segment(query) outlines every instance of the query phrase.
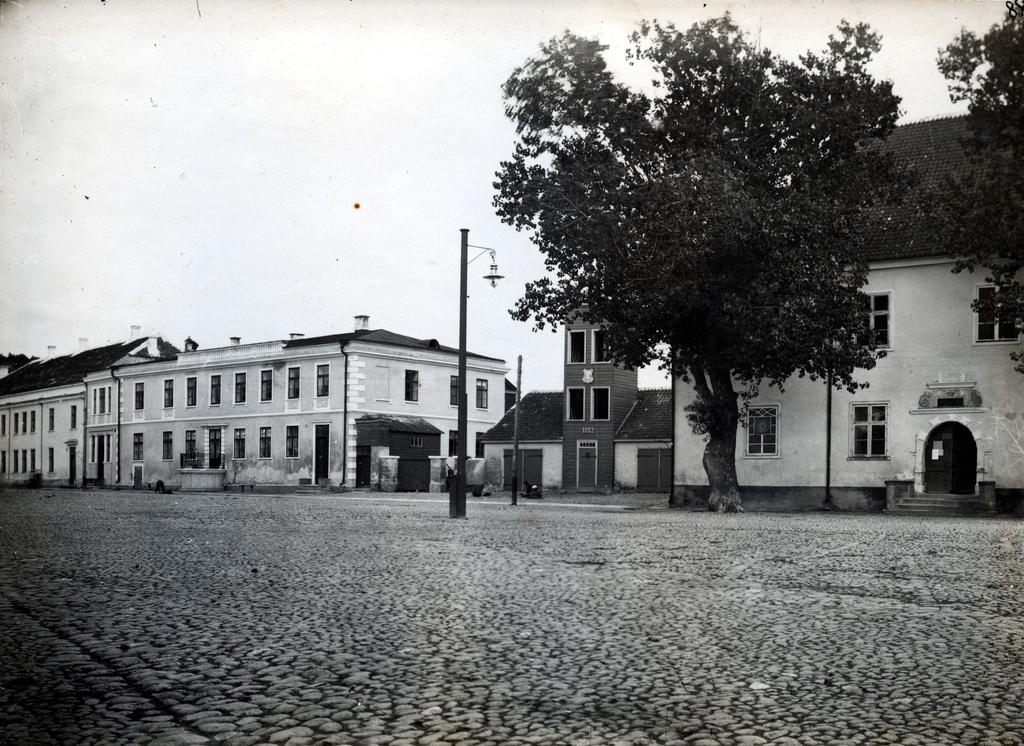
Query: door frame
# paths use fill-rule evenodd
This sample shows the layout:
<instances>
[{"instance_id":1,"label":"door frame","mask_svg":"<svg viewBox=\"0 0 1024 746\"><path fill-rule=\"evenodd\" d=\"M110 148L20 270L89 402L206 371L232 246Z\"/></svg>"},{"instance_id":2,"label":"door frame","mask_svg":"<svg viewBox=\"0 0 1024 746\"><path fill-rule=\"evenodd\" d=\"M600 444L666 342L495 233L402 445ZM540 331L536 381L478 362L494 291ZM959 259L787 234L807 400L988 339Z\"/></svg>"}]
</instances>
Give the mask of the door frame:
<instances>
[{"instance_id":1,"label":"door frame","mask_svg":"<svg viewBox=\"0 0 1024 746\"><path fill-rule=\"evenodd\" d=\"M977 471L980 453L978 438L966 423L953 419L949 419L934 425L925 435L921 444L921 472L921 484L920 493L925 494L979 494ZM928 469L932 459L929 458L929 448L933 440L934 435L943 428L947 428L951 431L952 437L950 443L949 483L947 493L928 492L929 473L935 473ZM973 487L970 493L958 493L954 491L957 486L954 482L954 474L956 470L956 464L952 461L953 455L957 452L955 447L956 432L961 427L973 444L975 453L974 464Z\"/></svg>"}]
</instances>

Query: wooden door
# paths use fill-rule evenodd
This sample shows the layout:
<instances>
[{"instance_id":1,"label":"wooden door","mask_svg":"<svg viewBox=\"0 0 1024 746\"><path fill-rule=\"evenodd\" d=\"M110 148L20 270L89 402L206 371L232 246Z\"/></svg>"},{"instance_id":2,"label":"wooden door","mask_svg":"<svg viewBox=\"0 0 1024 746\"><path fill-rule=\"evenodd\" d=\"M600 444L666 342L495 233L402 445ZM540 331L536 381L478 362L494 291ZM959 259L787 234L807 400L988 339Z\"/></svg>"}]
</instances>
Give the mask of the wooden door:
<instances>
[{"instance_id":1,"label":"wooden door","mask_svg":"<svg viewBox=\"0 0 1024 746\"><path fill-rule=\"evenodd\" d=\"M597 474L597 441L579 441L577 452L577 489L589 489L596 488Z\"/></svg>"},{"instance_id":2,"label":"wooden door","mask_svg":"<svg viewBox=\"0 0 1024 746\"><path fill-rule=\"evenodd\" d=\"M315 459L315 479L318 483L320 479L328 479L329 465L328 453L329 449L329 425L318 425L315 426Z\"/></svg>"},{"instance_id":3,"label":"wooden door","mask_svg":"<svg viewBox=\"0 0 1024 746\"><path fill-rule=\"evenodd\" d=\"M104 438L102 435L96 437L96 453L97 457L96 466L96 483L101 485L104 481L104 462L105 458L104 451Z\"/></svg>"},{"instance_id":4,"label":"wooden door","mask_svg":"<svg viewBox=\"0 0 1024 746\"><path fill-rule=\"evenodd\" d=\"M75 484L77 475L77 447L73 445L69 447L69 482L72 486Z\"/></svg>"},{"instance_id":5,"label":"wooden door","mask_svg":"<svg viewBox=\"0 0 1024 746\"><path fill-rule=\"evenodd\" d=\"M369 446L357 446L356 451L356 487L369 487L371 479L371 455Z\"/></svg>"},{"instance_id":6,"label":"wooden door","mask_svg":"<svg viewBox=\"0 0 1024 746\"><path fill-rule=\"evenodd\" d=\"M977 461L977 448L973 437L968 429L959 423L949 422L936 427L928 437L924 456L925 470L925 493L938 493L973 494L975 489Z\"/></svg>"}]
</instances>

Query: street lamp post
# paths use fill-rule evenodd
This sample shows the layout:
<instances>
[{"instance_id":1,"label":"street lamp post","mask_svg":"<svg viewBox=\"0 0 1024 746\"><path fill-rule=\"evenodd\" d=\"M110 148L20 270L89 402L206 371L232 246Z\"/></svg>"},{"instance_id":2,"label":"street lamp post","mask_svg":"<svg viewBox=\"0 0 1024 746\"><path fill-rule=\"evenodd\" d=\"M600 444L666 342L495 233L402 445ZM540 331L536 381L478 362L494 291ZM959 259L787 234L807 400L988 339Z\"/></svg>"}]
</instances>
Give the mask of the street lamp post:
<instances>
[{"instance_id":1,"label":"street lamp post","mask_svg":"<svg viewBox=\"0 0 1024 746\"><path fill-rule=\"evenodd\" d=\"M486 247L474 247L485 251L470 261L468 257L468 239L469 229L462 228L461 234L459 321L458 401L457 439L455 490L449 494L449 518L466 518L466 497L467 481L466 466L467 456L466 451L468 438L467 427L467 342L466 338L467 318L467 284L468 264L488 252L491 258L490 274L483 276L494 287L503 276L497 274L497 266L494 259L495 251Z\"/></svg>"}]
</instances>

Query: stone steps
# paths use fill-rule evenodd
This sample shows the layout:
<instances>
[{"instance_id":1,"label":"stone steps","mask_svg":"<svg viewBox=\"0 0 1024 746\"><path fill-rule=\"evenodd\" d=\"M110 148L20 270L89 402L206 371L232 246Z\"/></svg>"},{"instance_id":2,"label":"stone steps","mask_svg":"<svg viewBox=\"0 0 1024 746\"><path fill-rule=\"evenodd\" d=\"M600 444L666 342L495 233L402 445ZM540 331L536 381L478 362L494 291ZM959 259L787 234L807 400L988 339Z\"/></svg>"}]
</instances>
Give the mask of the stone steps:
<instances>
[{"instance_id":1,"label":"stone steps","mask_svg":"<svg viewBox=\"0 0 1024 746\"><path fill-rule=\"evenodd\" d=\"M984 504L977 495L920 493L909 496L902 497L897 500L895 508L885 511L889 514L898 515L963 515L978 514L987 512Z\"/></svg>"}]
</instances>

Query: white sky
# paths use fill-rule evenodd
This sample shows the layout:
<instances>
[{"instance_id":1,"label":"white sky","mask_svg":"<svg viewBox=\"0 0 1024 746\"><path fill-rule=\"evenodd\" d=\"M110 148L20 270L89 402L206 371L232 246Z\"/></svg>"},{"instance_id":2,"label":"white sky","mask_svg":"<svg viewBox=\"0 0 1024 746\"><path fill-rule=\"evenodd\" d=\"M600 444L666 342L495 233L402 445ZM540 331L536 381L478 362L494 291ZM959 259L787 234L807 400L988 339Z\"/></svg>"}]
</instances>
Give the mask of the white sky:
<instances>
[{"instance_id":1,"label":"white sky","mask_svg":"<svg viewBox=\"0 0 1024 746\"><path fill-rule=\"evenodd\" d=\"M526 281L541 276L543 262L526 237L499 223L492 208L494 171L511 152L515 134L503 111L500 85L544 41L566 29L610 43L608 60L632 80L642 82L622 61L627 36L642 17L687 25L730 9L739 24L786 57L821 47L840 19L868 22L884 36L876 74L894 80L906 121L955 112L935 64L936 53L964 27L981 32L1002 18L999 0L850 2L511 2L242 2L193 0L0 2L0 351L43 355L51 343L62 353L77 350L79 336L95 345L127 338L132 323L181 345L188 334L205 347L222 346L235 334L245 342L349 331L355 314L370 314L371 326L457 345L459 228L471 228L470 242L495 247L504 281L494 290L479 278L487 271L487 256L470 266L469 349L507 360L513 380L516 354L524 355L524 390L561 388L561 337L510 320L508 313ZM643 372L640 385L660 385L657 373Z\"/></svg>"}]
</instances>

